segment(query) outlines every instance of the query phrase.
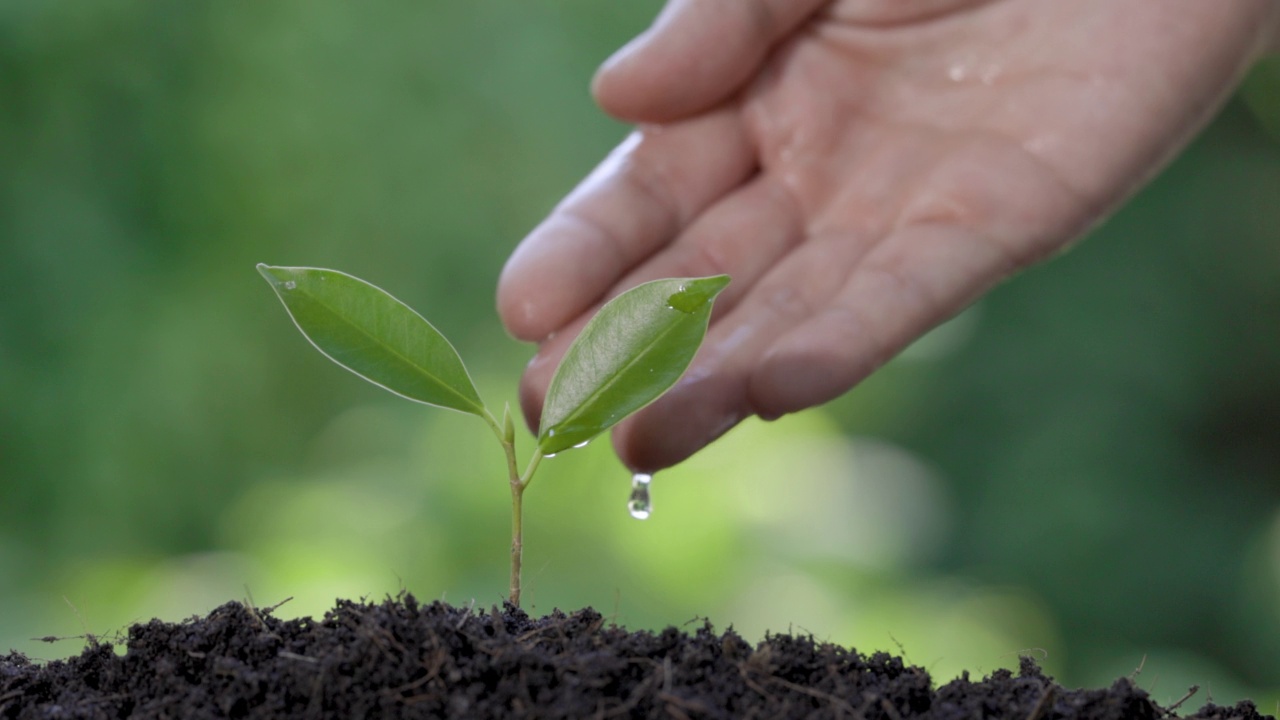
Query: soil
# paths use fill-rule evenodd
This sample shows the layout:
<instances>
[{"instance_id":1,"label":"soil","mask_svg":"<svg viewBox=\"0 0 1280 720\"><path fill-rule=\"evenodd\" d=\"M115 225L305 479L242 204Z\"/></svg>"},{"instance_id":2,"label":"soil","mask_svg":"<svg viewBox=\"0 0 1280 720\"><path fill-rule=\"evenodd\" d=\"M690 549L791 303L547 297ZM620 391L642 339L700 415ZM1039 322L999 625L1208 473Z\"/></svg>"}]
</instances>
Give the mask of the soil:
<instances>
[{"instance_id":1,"label":"soil","mask_svg":"<svg viewBox=\"0 0 1280 720\"><path fill-rule=\"evenodd\" d=\"M511 606L482 613L437 602L423 605L407 594L378 603L342 601L322 619L281 620L241 603L226 603L205 617L174 624L155 620L129 628L125 654L92 637L81 656L37 665L18 653L0 656L0 718L856 718L894 720L918 718L1007 718L1020 720L1177 718L1177 707L1161 708L1126 677L1104 690L1070 690L1059 686L1027 658L1018 673L1002 670L979 682L963 677L935 689L928 673L884 652L867 656L805 636L771 635L753 647L731 630L717 635L708 623L688 634L671 627L659 633L632 632L610 625L594 610L532 618ZM1189 717L1263 719L1251 702L1228 708L1208 705Z\"/></svg>"}]
</instances>

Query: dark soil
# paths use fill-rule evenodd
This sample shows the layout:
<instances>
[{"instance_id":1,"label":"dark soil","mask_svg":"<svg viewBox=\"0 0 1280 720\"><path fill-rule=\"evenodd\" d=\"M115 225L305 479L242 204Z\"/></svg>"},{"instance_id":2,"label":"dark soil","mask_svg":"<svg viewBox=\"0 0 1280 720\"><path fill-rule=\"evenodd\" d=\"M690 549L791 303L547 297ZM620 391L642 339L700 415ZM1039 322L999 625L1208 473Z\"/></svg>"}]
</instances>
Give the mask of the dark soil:
<instances>
[{"instance_id":1,"label":"dark soil","mask_svg":"<svg viewBox=\"0 0 1280 720\"><path fill-rule=\"evenodd\" d=\"M322 619L280 620L238 603L228 603L207 616L172 625L156 620L129 628L126 654L118 655L110 644L92 640L79 657L37 665L16 652L0 658L0 718L769 718L856 718L895 720L914 718L1008 718L1017 720L1174 718L1176 708L1163 709L1124 677L1102 690L1069 690L1057 685L1026 658L1017 674L1001 670L979 683L962 678L935 689L927 673L883 652L868 657L805 637L774 635L753 647L730 630L718 635L707 624L688 635L670 627L661 633L631 632L609 625L593 609L532 619L517 609L479 613L438 603L423 605L408 595L375 604L342 601ZM1251 703L1243 702L1231 708L1207 705L1189 718L1263 718Z\"/></svg>"}]
</instances>

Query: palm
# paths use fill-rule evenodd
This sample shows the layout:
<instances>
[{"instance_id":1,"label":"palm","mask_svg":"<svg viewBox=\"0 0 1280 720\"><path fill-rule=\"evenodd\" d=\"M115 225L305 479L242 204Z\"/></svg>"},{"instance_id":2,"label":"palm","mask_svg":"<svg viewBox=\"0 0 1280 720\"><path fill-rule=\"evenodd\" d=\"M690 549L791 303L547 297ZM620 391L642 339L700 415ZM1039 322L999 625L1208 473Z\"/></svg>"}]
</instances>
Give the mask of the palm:
<instances>
[{"instance_id":1,"label":"palm","mask_svg":"<svg viewBox=\"0 0 1280 720\"><path fill-rule=\"evenodd\" d=\"M695 366L674 391L620 428L614 442L629 465L652 470L681 460L750 413L770 417L817 404L842 393L924 331L953 314L1000 278L1066 244L1118 200L1205 119L1250 58L1250 42L1272 8L1260 0L1227 14L1207 3L1098 0L1071 2L939 0L927 16L911 18L902 4L857 0L825 4L763 58L734 57L734 45L702 62L698 11L688 8L602 76L597 92L605 108L633 119L659 122L619 149L518 251L504 275L499 302L506 322L518 336L546 341L524 379L525 407L539 408L551 370L593 303L648 278L726 272L733 276ZM544 270L571 259L579 282L546 289ZM817 1L777 0L786 13ZM745 19L741 27L760 32L760 23Z\"/></svg>"}]
</instances>

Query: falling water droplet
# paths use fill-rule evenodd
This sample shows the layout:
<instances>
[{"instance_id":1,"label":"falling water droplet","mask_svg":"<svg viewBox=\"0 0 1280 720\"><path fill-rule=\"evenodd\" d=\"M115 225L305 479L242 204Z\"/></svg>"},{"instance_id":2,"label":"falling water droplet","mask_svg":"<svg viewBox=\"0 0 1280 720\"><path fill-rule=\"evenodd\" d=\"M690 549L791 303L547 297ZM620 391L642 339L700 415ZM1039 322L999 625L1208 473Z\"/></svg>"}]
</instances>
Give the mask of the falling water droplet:
<instances>
[{"instance_id":1,"label":"falling water droplet","mask_svg":"<svg viewBox=\"0 0 1280 720\"><path fill-rule=\"evenodd\" d=\"M652 480L652 474L638 473L633 476L632 483L632 489L628 505L628 510L633 518L641 520L649 518L652 512L652 505L650 495L650 484Z\"/></svg>"},{"instance_id":2,"label":"falling water droplet","mask_svg":"<svg viewBox=\"0 0 1280 720\"><path fill-rule=\"evenodd\" d=\"M297 285L295 281L286 281L284 284L284 288L287 290L292 290L296 289Z\"/></svg>"}]
</instances>

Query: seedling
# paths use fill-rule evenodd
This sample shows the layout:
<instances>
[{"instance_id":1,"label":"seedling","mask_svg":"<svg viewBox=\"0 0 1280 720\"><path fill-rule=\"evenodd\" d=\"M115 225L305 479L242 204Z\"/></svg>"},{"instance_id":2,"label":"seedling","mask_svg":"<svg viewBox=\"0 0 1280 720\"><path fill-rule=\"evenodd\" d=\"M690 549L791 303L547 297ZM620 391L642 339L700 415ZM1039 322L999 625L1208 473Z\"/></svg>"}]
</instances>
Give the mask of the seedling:
<instances>
[{"instance_id":1,"label":"seedling","mask_svg":"<svg viewBox=\"0 0 1280 720\"><path fill-rule=\"evenodd\" d=\"M684 372L704 339L714 298L729 282L728 276L656 280L628 290L604 305L569 347L550 384L542 410L536 445L522 473L519 469L515 449L515 430L509 405L504 406L501 421L483 403L459 355L446 338L419 314L380 288L339 271L301 267L278 267L259 264L257 268L271 285L300 331L319 351L339 365L373 383L410 400L475 415L489 426L505 453L512 503L510 602L519 607L521 589L522 535L522 498L542 458L584 444L662 395Z\"/></svg>"}]
</instances>

